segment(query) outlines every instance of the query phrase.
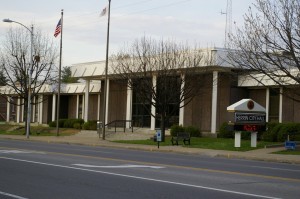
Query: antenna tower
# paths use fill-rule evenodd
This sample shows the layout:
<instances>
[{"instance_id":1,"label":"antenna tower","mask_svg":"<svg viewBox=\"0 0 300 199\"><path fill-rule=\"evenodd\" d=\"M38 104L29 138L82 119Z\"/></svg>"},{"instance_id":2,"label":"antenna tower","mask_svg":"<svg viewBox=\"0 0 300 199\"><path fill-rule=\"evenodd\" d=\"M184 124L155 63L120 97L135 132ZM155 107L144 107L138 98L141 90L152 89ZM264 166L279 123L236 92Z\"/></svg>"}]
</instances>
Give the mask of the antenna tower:
<instances>
[{"instance_id":1,"label":"antenna tower","mask_svg":"<svg viewBox=\"0 0 300 199\"><path fill-rule=\"evenodd\" d=\"M225 36L225 48L228 48L228 38L232 33L232 0L227 0L226 12L224 13L221 10L221 14L224 14L226 15Z\"/></svg>"}]
</instances>

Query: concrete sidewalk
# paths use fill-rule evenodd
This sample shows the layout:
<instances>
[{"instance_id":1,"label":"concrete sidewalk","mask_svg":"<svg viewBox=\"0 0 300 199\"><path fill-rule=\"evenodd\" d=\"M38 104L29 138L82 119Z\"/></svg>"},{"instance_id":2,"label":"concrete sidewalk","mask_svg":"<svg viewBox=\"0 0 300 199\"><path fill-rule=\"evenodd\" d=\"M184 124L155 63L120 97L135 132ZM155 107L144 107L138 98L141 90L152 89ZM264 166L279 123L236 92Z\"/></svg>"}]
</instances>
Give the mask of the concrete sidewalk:
<instances>
[{"instance_id":1,"label":"concrete sidewalk","mask_svg":"<svg viewBox=\"0 0 300 199\"><path fill-rule=\"evenodd\" d=\"M274 152L284 150L284 147L270 148L259 149L245 152L228 151L207 149L193 148L178 146L160 146L160 149L156 146L132 144L124 144L111 142L112 140L139 139L144 139L149 138L154 135L151 133L115 133L107 134L106 140L102 140L95 131L84 131L72 136L31 136L28 140L25 136L13 135L0 135L1 140L9 139L29 141L38 141L52 143L56 143L77 144L93 146L100 146L120 148L133 149L138 150L153 151L170 152L177 153L203 155L213 157L221 157L232 158L247 159L264 161L279 162L298 164L300 164L300 155L291 155L271 154Z\"/></svg>"}]
</instances>

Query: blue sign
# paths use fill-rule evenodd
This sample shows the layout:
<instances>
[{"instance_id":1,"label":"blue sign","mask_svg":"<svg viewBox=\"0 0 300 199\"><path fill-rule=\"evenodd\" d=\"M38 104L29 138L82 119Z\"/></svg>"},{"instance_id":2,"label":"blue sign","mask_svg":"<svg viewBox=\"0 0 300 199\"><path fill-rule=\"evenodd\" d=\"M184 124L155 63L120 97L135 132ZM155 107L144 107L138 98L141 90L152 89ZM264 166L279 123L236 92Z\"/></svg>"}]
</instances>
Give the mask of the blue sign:
<instances>
[{"instance_id":1,"label":"blue sign","mask_svg":"<svg viewBox=\"0 0 300 199\"><path fill-rule=\"evenodd\" d=\"M285 148L291 150L295 150L296 148L296 142L292 141L286 141L285 144Z\"/></svg>"},{"instance_id":2,"label":"blue sign","mask_svg":"<svg viewBox=\"0 0 300 199\"><path fill-rule=\"evenodd\" d=\"M159 130L156 132L156 136L157 142L161 142L162 139L161 134L161 130Z\"/></svg>"}]
</instances>

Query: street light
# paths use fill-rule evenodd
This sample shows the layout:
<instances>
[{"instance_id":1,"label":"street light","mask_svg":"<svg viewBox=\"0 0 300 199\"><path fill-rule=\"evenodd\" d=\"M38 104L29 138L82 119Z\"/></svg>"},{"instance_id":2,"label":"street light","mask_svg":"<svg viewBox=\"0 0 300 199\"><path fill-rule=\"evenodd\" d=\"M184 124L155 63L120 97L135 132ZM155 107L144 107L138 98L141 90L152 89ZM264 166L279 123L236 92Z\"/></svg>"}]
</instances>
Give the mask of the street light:
<instances>
[{"instance_id":1,"label":"street light","mask_svg":"<svg viewBox=\"0 0 300 199\"><path fill-rule=\"evenodd\" d=\"M26 133L26 137L29 138L30 129L31 115L31 78L33 70L33 26L32 24L31 29L26 26L23 24L19 22L8 19L3 19L3 22L12 23L16 23L22 26L27 29L30 33L31 37L31 45L30 62L29 74L28 83L28 100L27 117L27 124Z\"/></svg>"}]
</instances>

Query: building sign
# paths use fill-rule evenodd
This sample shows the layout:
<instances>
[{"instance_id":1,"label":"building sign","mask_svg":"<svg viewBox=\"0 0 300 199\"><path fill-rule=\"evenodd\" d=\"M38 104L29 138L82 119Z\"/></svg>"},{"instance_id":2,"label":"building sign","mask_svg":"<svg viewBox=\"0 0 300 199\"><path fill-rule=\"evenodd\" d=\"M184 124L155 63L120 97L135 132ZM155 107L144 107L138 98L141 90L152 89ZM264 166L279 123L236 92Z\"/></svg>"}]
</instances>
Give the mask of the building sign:
<instances>
[{"instance_id":1,"label":"building sign","mask_svg":"<svg viewBox=\"0 0 300 199\"><path fill-rule=\"evenodd\" d=\"M233 125L233 130L236 131L243 131L254 132L258 132L265 131L266 130L266 126L265 125L249 124L242 124L238 125Z\"/></svg>"},{"instance_id":2,"label":"building sign","mask_svg":"<svg viewBox=\"0 0 300 199\"><path fill-rule=\"evenodd\" d=\"M235 123L244 124L264 124L266 121L266 115L263 113L247 113L239 112L235 112L234 119Z\"/></svg>"}]
</instances>

